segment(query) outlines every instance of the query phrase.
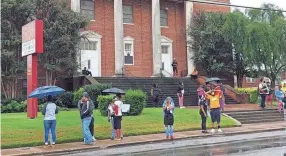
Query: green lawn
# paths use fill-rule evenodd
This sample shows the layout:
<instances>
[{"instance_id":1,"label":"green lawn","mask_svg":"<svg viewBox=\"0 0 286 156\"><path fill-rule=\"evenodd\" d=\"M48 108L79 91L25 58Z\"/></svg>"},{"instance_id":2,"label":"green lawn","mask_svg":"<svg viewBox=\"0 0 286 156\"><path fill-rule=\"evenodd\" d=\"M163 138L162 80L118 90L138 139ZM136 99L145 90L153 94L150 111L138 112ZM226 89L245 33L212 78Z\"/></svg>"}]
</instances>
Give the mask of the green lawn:
<instances>
[{"instance_id":1,"label":"green lawn","mask_svg":"<svg viewBox=\"0 0 286 156\"><path fill-rule=\"evenodd\" d=\"M2 129L1 138L2 148L6 148L41 145L43 144L43 120L42 115L38 113L39 117L36 119L26 119L26 113L12 113L10 114L2 114ZM164 131L163 126L163 118L162 109L158 108L145 108L143 112L140 116L123 116L123 130L124 136L138 135L147 134L160 133ZM60 112L57 116L57 143L80 141L82 137L81 126L81 122L79 118L79 111L64 111ZM175 118L175 123L174 125L175 131L184 131L191 130L200 129L200 118L198 110L192 109L176 109L174 114ZM110 138L110 125L107 120L107 118L100 115L99 111L94 111L95 119L95 137L98 139L105 139ZM237 125L230 119L222 117L222 127L229 127ZM210 123L210 119L208 119L208 123Z\"/></svg>"}]
</instances>

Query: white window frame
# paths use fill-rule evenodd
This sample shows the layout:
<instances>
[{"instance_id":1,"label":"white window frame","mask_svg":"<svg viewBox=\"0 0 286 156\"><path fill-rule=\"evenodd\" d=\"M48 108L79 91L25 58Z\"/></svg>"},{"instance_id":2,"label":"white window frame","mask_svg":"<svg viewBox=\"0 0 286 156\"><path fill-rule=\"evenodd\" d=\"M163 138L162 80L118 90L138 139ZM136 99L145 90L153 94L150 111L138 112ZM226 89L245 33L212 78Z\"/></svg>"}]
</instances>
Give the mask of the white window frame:
<instances>
[{"instance_id":1,"label":"white window frame","mask_svg":"<svg viewBox=\"0 0 286 156\"><path fill-rule=\"evenodd\" d=\"M167 9L160 9L160 27L167 28L168 28L169 24L168 11ZM167 25L161 25L161 17L162 19L161 15L161 11L165 11L167 15L167 19L166 17L167 21Z\"/></svg>"},{"instance_id":2,"label":"white window frame","mask_svg":"<svg viewBox=\"0 0 286 156\"><path fill-rule=\"evenodd\" d=\"M93 19L88 19L91 21L95 21L95 4L94 0L85 0L88 1L92 1L93 3ZM81 1L83 0L80 0L80 13L82 13L82 10L86 10L84 9L82 9Z\"/></svg>"},{"instance_id":3,"label":"white window frame","mask_svg":"<svg viewBox=\"0 0 286 156\"><path fill-rule=\"evenodd\" d=\"M134 50L134 39L132 37L128 36L127 36L123 38L124 44L124 65L135 65L134 59L135 55ZM133 64L126 64L125 61L125 56L127 56L125 49L125 44L131 44L131 55L133 58Z\"/></svg>"},{"instance_id":4,"label":"white window frame","mask_svg":"<svg viewBox=\"0 0 286 156\"><path fill-rule=\"evenodd\" d=\"M246 82L249 83L256 83L257 78L256 80L256 78L246 77Z\"/></svg>"},{"instance_id":5,"label":"white window frame","mask_svg":"<svg viewBox=\"0 0 286 156\"><path fill-rule=\"evenodd\" d=\"M122 9L123 9L122 12L123 13L122 17L123 19L121 20L123 20L123 24L135 25L134 24L134 18L133 14L134 16L133 10L133 6L131 5L124 5L123 3ZM124 7L123 6L127 6L131 7L132 11L131 16L132 14L132 21L133 22L129 23L124 22L123 18L124 19L124 8L123 10Z\"/></svg>"}]
</instances>

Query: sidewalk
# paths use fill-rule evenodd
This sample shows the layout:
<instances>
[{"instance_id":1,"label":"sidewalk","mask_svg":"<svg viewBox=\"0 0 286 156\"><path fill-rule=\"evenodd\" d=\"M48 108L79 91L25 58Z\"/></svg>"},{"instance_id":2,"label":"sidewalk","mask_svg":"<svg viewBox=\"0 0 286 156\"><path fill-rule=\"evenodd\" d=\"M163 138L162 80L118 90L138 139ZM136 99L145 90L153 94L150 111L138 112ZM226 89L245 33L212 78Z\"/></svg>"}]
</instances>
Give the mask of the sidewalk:
<instances>
[{"instance_id":1,"label":"sidewalk","mask_svg":"<svg viewBox=\"0 0 286 156\"><path fill-rule=\"evenodd\" d=\"M125 137L123 141L100 140L96 141L95 145L90 146L86 145L83 145L83 142L77 142L71 143L59 144L54 148L49 147L45 148L43 147L45 146L28 147L9 149L3 149L0 154L3 156L11 155L9 156L19 155L23 156L24 155L39 155L56 153L67 152L87 150L94 150L102 148L114 147L140 144L144 143L159 142L165 141L165 134L152 134L148 135L135 136ZM284 122L271 122L273 123L250 124L246 124L239 127L227 128L223 129L225 135L243 134L250 133L270 131L281 130L285 129L286 123ZM201 137L207 137L212 135L210 134L202 134L200 130L195 131L175 132L175 138L176 140L192 138Z\"/></svg>"}]
</instances>

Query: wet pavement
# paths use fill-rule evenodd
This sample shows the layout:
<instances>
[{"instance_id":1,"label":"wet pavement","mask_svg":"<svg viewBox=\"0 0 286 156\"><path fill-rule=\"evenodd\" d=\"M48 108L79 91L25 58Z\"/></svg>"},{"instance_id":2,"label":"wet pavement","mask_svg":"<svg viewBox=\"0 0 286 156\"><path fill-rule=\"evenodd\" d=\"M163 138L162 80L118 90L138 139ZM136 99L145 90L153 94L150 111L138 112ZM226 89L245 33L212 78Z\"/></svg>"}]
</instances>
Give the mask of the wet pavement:
<instances>
[{"instance_id":1,"label":"wet pavement","mask_svg":"<svg viewBox=\"0 0 286 156\"><path fill-rule=\"evenodd\" d=\"M92 155L103 156L107 155L118 156L178 156L203 156L224 155L237 156L241 155L246 156L259 156L268 155L283 156L286 151L286 131L277 131L273 132L267 132L250 134L227 136L219 135L215 135L211 137L205 138L203 137L194 139L180 140L172 142L156 143L147 144L134 146L120 147L94 151L85 151L74 153L59 154L59 155L82 156L87 156Z\"/></svg>"}]
</instances>

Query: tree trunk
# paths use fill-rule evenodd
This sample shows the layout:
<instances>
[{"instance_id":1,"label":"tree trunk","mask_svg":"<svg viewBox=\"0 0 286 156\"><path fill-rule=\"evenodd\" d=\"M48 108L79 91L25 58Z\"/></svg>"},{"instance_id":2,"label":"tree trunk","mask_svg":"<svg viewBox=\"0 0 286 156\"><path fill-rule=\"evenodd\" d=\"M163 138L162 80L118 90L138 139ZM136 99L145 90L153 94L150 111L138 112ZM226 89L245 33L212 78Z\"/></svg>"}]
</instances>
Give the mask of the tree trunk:
<instances>
[{"instance_id":1,"label":"tree trunk","mask_svg":"<svg viewBox=\"0 0 286 156\"><path fill-rule=\"evenodd\" d=\"M243 79L244 78L238 75L237 76L237 87L240 88L242 87Z\"/></svg>"}]
</instances>

